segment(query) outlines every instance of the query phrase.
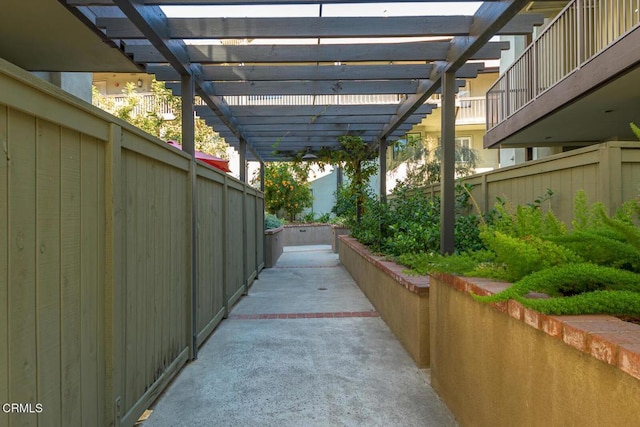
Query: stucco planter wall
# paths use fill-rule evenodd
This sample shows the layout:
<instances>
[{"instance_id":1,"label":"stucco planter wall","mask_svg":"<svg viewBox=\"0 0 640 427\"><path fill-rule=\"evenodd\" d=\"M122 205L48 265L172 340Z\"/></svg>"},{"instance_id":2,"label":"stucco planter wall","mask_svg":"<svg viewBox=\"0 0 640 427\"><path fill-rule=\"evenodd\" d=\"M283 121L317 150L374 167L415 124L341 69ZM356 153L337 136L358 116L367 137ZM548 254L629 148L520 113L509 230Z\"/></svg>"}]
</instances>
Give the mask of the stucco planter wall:
<instances>
[{"instance_id":1,"label":"stucco planter wall","mask_svg":"<svg viewBox=\"0 0 640 427\"><path fill-rule=\"evenodd\" d=\"M286 224L284 227L283 237L285 246L318 245L332 245L332 239L331 224Z\"/></svg>"},{"instance_id":2,"label":"stucco planter wall","mask_svg":"<svg viewBox=\"0 0 640 427\"><path fill-rule=\"evenodd\" d=\"M429 366L429 277L408 276L402 273L404 267L374 255L363 245L353 238L346 236L340 236L339 253L340 260L357 284L410 355L418 367L424 368Z\"/></svg>"},{"instance_id":3,"label":"stucco planter wall","mask_svg":"<svg viewBox=\"0 0 640 427\"><path fill-rule=\"evenodd\" d=\"M640 419L640 325L624 322L609 316L546 316L526 308L514 301L490 305L475 301L468 292L486 296L504 289L509 284L445 275L431 276L430 289L431 384L443 399L461 425L486 426L637 426Z\"/></svg>"},{"instance_id":4,"label":"stucco planter wall","mask_svg":"<svg viewBox=\"0 0 640 427\"><path fill-rule=\"evenodd\" d=\"M349 235L350 231L351 230L347 227L339 225L333 225L331 226L332 236L332 250L334 253L338 253L339 241L339 236L344 235Z\"/></svg>"},{"instance_id":5,"label":"stucco planter wall","mask_svg":"<svg viewBox=\"0 0 640 427\"><path fill-rule=\"evenodd\" d=\"M277 227L279 228L265 230L265 268L272 268L276 263L283 252L284 244L283 234L284 226Z\"/></svg>"}]
</instances>

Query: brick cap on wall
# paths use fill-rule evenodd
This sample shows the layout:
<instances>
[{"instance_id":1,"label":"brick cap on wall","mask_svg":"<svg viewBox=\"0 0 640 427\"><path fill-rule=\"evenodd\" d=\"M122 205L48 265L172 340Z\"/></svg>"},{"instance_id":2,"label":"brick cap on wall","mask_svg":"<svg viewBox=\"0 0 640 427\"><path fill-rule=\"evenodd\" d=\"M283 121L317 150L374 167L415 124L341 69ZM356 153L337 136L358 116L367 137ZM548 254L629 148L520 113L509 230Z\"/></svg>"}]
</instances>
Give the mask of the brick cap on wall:
<instances>
[{"instance_id":1,"label":"brick cap on wall","mask_svg":"<svg viewBox=\"0 0 640 427\"><path fill-rule=\"evenodd\" d=\"M428 295L429 291L429 276L412 276L405 273L407 268L392 261L385 260L384 256L373 255L368 248L352 237L343 235L338 237L341 242L347 245L361 256L366 259L402 286L411 292L420 295Z\"/></svg>"},{"instance_id":2,"label":"brick cap on wall","mask_svg":"<svg viewBox=\"0 0 640 427\"><path fill-rule=\"evenodd\" d=\"M640 325L623 321L615 317L606 315L582 315L564 316L546 315L525 307L515 300L490 304L493 308L551 336L562 341L568 345L601 361L616 367L635 378L640 379ZM462 277L446 274L432 274L433 277L461 292L468 293L472 292L477 295L491 295L509 287L510 283L494 281L487 279Z\"/></svg>"}]
</instances>

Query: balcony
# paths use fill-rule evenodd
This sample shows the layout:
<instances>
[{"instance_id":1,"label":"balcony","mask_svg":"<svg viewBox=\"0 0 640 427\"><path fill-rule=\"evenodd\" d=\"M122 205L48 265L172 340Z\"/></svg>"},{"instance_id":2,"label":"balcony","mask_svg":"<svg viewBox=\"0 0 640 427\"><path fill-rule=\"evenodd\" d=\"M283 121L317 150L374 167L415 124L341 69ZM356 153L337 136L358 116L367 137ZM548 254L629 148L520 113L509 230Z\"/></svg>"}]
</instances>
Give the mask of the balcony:
<instances>
[{"instance_id":1,"label":"balcony","mask_svg":"<svg viewBox=\"0 0 640 427\"><path fill-rule=\"evenodd\" d=\"M504 73L487 93L487 134L484 147L499 145L546 145L581 142L594 143L614 138L631 138L628 123L637 119L637 100L640 95L638 87L640 54L637 48L640 42L640 14L637 0L574 0L568 4L540 35Z\"/></svg>"}]
</instances>

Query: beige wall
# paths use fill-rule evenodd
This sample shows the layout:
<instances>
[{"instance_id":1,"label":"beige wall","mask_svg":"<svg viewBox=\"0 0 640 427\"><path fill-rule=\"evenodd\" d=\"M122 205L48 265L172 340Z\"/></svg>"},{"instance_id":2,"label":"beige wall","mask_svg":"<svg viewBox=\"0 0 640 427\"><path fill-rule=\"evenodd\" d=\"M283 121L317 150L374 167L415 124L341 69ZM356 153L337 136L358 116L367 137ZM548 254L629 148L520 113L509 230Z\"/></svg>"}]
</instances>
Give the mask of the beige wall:
<instances>
[{"instance_id":1,"label":"beige wall","mask_svg":"<svg viewBox=\"0 0 640 427\"><path fill-rule=\"evenodd\" d=\"M431 333L431 384L453 413L461 426L511 427L516 426L637 426L640 413L640 381L620 370L568 345L561 339L556 338L486 304L475 302L468 293L459 291L443 281L432 277L430 293Z\"/></svg>"},{"instance_id":2,"label":"beige wall","mask_svg":"<svg viewBox=\"0 0 640 427\"><path fill-rule=\"evenodd\" d=\"M142 81L142 86L140 87L136 86L139 92L151 92L151 82L154 76L144 73L93 73L93 82L104 95L122 95L127 83L129 82L137 84L138 79Z\"/></svg>"},{"instance_id":3,"label":"beige wall","mask_svg":"<svg viewBox=\"0 0 640 427\"><path fill-rule=\"evenodd\" d=\"M428 288L424 288L421 293L411 291L397 280L404 268L394 263L378 261L385 265L385 269L375 263L375 257L362 245L354 239L346 236L341 236L338 248L340 260L354 280L413 359L418 367L425 368L429 366L429 293Z\"/></svg>"}]
</instances>

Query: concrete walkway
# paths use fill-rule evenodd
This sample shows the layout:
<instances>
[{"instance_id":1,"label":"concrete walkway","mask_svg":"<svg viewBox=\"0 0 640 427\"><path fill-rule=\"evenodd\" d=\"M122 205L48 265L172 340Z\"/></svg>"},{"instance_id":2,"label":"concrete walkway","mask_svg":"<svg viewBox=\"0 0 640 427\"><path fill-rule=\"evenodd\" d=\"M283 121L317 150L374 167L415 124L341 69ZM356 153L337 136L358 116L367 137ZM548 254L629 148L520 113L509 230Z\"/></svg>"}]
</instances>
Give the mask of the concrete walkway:
<instances>
[{"instance_id":1,"label":"concrete walkway","mask_svg":"<svg viewBox=\"0 0 640 427\"><path fill-rule=\"evenodd\" d=\"M262 271L247 296L242 299L201 348L197 360L188 364L152 408L153 412L143 426L235 426L456 426L454 419L427 382L427 372L419 370L353 281L329 246L288 247L275 267Z\"/></svg>"}]
</instances>

